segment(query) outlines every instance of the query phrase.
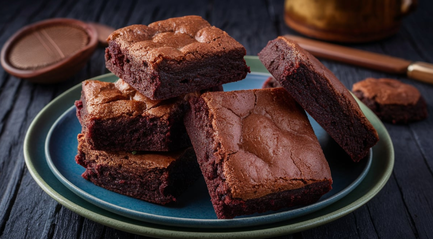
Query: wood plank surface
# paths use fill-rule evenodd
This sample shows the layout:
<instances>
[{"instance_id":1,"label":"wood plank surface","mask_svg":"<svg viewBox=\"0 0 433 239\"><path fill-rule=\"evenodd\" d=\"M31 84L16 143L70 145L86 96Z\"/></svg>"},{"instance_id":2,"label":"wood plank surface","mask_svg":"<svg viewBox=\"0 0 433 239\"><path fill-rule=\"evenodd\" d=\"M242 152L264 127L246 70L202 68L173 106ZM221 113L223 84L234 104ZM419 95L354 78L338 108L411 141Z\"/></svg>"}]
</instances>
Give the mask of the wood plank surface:
<instances>
[{"instance_id":1,"label":"wood plank surface","mask_svg":"<svg viewBox=\"0 0 433 239\"><path fill-rule=\"evenodd\" d=\"M86 79L107 73L104 60L104 48L99 47L84 68L65 82L51 85L34 84L10 75L0 67L0 238L147 238L107 227L76 214L55 201L39 187L30 174L25 165L23 153L23 141L28 128L34 118L50 101L71 87ZM392 139L395 152L395 164L393 174L381 192L365 205L348 215L327 224L291 235L285 235L278 238L429 238L433 236L433 85L412 80L403 75L393 75L327 60L318 59L327 67L350 89L354 83L368 77L383 77L394 78L417 87L427 102L429 117L425 120L407 125L384 124ZM243 1L230 0L214 1L191 0L183 1L153 0L148 1L132 0L112 0L104 1L82 0L78 1L66 0L44 0L38 1L16 0L12 1L0 0L0 45L3 46L10 36L26 25L50 18L73 18L88 22L96 22L108 25L116 29L133 24L146 24L167 18L194 14L202 16L212 24L224 30L246 47L248 55L255 55L271 40L280 35L288 34L301 35L285 25L283 13L284 0L265 0ZM357 44L341 44L346 46L414 61L433 62L433 0L419 0L416 12L404 18L400 31L392 37L376 42Z\"/></svg>"}]
</instances>

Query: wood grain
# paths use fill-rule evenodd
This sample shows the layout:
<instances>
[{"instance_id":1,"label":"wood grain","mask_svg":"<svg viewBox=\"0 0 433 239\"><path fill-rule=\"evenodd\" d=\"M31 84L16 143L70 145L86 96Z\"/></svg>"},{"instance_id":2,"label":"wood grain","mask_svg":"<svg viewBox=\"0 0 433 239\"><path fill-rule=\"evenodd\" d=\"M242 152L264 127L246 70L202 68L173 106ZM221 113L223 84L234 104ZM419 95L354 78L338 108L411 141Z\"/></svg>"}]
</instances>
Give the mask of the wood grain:
<instances>
[{"instance_id":1,"label":"wood grain","mask_svg":"<svg viewBox=\"0 0 433 239\"><path fill-rule=\"evenodd\" d=\"M332 60L363 67L385 72L399 74L404 74L407 72L409 65L413 62L402 59L385 55L342 46L297 36L289 35L283 35L287 38L297 42L300 46L308 51L316 57Z\"/></svg>"},{"instance_id":2,"label":"wood grain","mask_svg":"<svg viewBox=\"0 0 433 239\"><path fill-rule=\"evenodd\" d=\"M71 87L86 79L106 73L103 48L98 48L84 68L64 83L43 86L12 77L0 67L0 196L0 238L147 238L107 227L80 216L64 207L48 196L35 182L25 166L23 152L23 140L28 127L37 114L53 99ZM286 235L277 238L429 238L433 233L433 122L433 86L411 80L403 75L390 74L318 58L327 67L350 89L354 83L368 77L388 77L395 78L418 88L427 102L429 116L426 120L408 125L398 125L384 124L391 136L395 150L395 168L390 180L378 195L353 213L325 225L291 235ZM249 55L256 55L269 41L283 34L301 35L285 25L283 11L284 0L224 1L207 0L170 1L166 0L133 1L117 0L102 1L86 0L77 1L67 0L45 0L37 1L15 0L6 3L2 1L0 12L0 45L4 44L11 35L23 26L49 18L64 17L101 23L117 28L133 24L146 24L171 17L194 14L204 16L211 24L223 29L245 46ZM419 0L419 7L415 13L405 18L399 32L393 36L381 41L368 43L347 45L353 48L415 61L433 62L433 33L430 29L433 24L433 2L428 0Z\"/></svg>"}]
</instances>

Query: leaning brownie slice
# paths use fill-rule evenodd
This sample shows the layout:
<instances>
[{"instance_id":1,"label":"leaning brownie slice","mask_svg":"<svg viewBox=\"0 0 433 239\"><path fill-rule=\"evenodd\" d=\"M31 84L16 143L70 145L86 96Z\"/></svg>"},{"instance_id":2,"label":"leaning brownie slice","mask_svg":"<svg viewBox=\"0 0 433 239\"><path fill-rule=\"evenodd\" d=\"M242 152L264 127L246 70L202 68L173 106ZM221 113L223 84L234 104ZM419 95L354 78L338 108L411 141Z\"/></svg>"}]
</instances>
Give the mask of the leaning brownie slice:
<instances>
[{"instance_id":1,"label":"leaning brownie slice","mask_svg":"<svg viewBox=\"0 0 433 239\"><path fill-rule=\"evenodd\" d=\"M332 182L330 170L319 143L304 111L288 94L283 88L225 92L211 92L190 99L191 110L185 115L185 124L190 137L216 213L218 218L232 218L236 216L314 203L324 194L330 190Z\"/></svg>"},{"instance_id":2,"label":"leaning brownie slice","mask_svg":"<svg viewBox=\"0 0 433 239\"><path fill-rule=\"evenodd\" d=\"M91 149L84 138L84 134L78 134L78 153L76 157L76 162L87 169L81 176L96 185L115 192L142 200L163 205L176 201L178 196L191 184L200 177L200 170L197 163L194 151L191 147L179 151L162 153L150 152L143 153L139 152L135 153L118 151L119 152L96 150Z\"/></svg>"},{"instance_id":3,"label":"leaning brownie slice","mask_svg":"<svg viewBox=\"0 0 433 239\"><path fill-rule=\"evenodd\" d=\"M352 160L356 162L362 159L369 153L369 149L378 142L378 135L375 129L364 115L356 101L348 90L335 76L332 72L323 65L313 56L293 41L283 37L278 37L277 39L270 41L264 49L258 54L261 61L280 85L286 89L289 93L327 132L350 156Z\"/></svg>"},{"instance_id":4,"label":"leaning brownie slice","mask_svg":"<svg viewBox=\"0 0 433 239\"><path fill-rule=\"evenodd\" d=\"M211 25L199 16L185 16L152 23L148 25L134 25L119 29L113 32L108 39L109 46L106 50L105 56L107 68L148 98L161 100L179 96L190 92L194 92L243 79L250 70L243 58L247 52L242 45L223 31Z\"/></svg>"},{"instance_id":5,"label":"leaning brownie slice","mask_svg":"<svg viewBox=\"0 0 433 239\"><path fill-rule=\"evenodd\" d=\"M165 151L174 150L190 146L190 142L183 123L183 117L189 103L183 97L179 97L162 101L157 101L151 100L139 93L134 89L120 79L114 83L104 82L93 80L87 80L82 83L82 94L81 99L75 103L77 112L77 116L82 126L82 131L89 146L93 149L119 151Z\"/></svg>"}]
</instances>

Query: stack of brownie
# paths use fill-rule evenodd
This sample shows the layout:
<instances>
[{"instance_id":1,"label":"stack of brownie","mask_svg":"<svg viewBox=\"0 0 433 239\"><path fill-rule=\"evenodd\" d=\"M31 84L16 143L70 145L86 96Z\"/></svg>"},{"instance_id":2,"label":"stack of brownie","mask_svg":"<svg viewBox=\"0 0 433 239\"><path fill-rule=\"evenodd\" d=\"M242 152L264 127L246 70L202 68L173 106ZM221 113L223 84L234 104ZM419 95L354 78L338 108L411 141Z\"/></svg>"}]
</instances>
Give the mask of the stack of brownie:
<instances>
[{"instance_id":1,"label":"stack of brownie","mask_svg":"<svg viewBox=\"0 0 433 239\"><path fill-rule=\"evenodd\" d=\"M227 218L313 203L332 189L332 178L329 166L304 110L308 111L341 145L356 162L365 157L369 148L377 142L377 134L342 84L313 57L289 42L273 41L258 55L262 61L282 88L274 88L225 92L213 89L223 84L243 79L250 70L243 58L247 53L244 47L224 32L197 16L186 16L153 23L149 25L134 25L117 30L109 36L106 52L106 67L120 78L116 83L84 81L81 100L76 102L77 115L82 125L76 162L86 168L83 177L104 188L154 203L165 204L176 200L176 196L200 174L204 177L217 218Z\"/></svg>"},{"instance_id":2,"label":"stack of brownie","mask_svg":"<svg viewBox=\"0 0 433 239\"><path fill-rule=\"evenodd\" d=\"M163 101L151 100L139 93L119 78L118 82L112 83L90 80L82 82L82 98L75 103L77 112L77 116L82 126L82 131L78 136L78 154L75 161L87 169L81 176L97 185L119 193L143 200L164 205L176 200L177 196L200 175L194 152L190 146L190 142L182 122L183 115L186 109L186 101L181 97Z\"/></svg>"},{"instance_id":3,"label":"stack of brownie","mask_svg":"<svg viewBox=\"0 0 433 239\"><path fill-rule=\"evenodd\" d=\"M183 122L183 117L189 106L187 100L202 91L221 89L221 84L244 79L249 70L243 58L246 53L245 48L223 31L211 26L208 22L197 16L187 16L153 23L149 25L134 25L114 31L108 38L109 45L106 51L106 67L120 78L114 83L89 80L82 82L82 97L76 104L77 116L82 126L82 131L78 136L78 154L75 161L87 169L81 176L97 185L121 194L162 205L176 201L176 197L200 176L200 170Z\"/></svg>"}]
</instances>

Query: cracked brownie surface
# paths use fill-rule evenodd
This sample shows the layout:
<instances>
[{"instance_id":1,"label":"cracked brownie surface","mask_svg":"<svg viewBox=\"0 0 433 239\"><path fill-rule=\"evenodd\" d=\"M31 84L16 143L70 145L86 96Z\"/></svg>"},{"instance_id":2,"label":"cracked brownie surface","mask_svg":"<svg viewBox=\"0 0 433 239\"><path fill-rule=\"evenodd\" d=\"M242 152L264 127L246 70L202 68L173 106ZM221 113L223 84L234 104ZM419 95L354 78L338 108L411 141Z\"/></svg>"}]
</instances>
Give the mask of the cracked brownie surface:
<instances>
[{"instance_id":1,"label":"cracked brownie surface","mask_svg":"<svg viewBox=\"0 0 433 239\"><path fill-rule=\"evenodd\" d=\"M141 93L151 99L166 99L201 90L206 89L245 78L250 69L243 58L246 54L245 48L238 42L220 29L210 25L207 21L199 16L186 16L155 22L147 25L134 25L116 30L108 38L109 45L105 52L106 65L109 70L124 80Z\"/></svg>"},{"instance_id":2,"label":"cracked brownie surface","mask_svg":"<svg viewBox=\"0 0 433 239\"><path fill-rule=\"evenodd\" d=\"M276 80L322 127L346 152L352 159L353 161L357 162L367 156L371 147L375 145L379 140L377 132L365 116L354 98L345 86L336 77L336 76L311 54L302 48L295 42L283 37L280 37L268 42L267 46L258 54L260 60L273 76Z\"/></svg>"},{"instance_id":3,"label":"cracked brownie surface","mask_svg":"<svg viewBox=\"0 0 433 239\"><path fill-rule=\"evenodd\" d=\"M130 151L166 151L180 149L191 145L183 123L183 117L188 105L186 98L184 98L189 96L173 98L168 100L151 100L141 94L121 79L114 83L91 80L84 81L82 84L82 95L80 100L75 103L77 116L82 126L82 131L89 146L95 149L117 151L115 150Z\"/></svg>"},{"instance_id":4,"label":"cracked brownie surface","mask_svg":"<svg viewBox=\"0 0 433 239\"><path fill-rule=\"evenodd\" d=\"M353 93L382 120L388 122L396 124L404 124L425 119L428 115L426 102L418 90L418 89L411 85L405 84L402 82L394 79L382 78L378 79L372 78L368 78L354 84L352 88Z\"/></svg>"},{"instance_id":5,"label":"cracked brownie surface","mask_svg":"<svg viewBox=\"0 0 433 239\"><path fill-rule=\"evenodd\" d=\"M240 215L279 209L296 205L304 205L317 201L322 195L330 190L332 182L330 170L321 148L304 111L287 93L283 88L273 89L247 90L243 91L206 93L199 97L195 97L190 100L191 110L185 117L185 124L190 137L209 191L214 208L218 218L230 218Z\"/></svg>"}]
</instances>

